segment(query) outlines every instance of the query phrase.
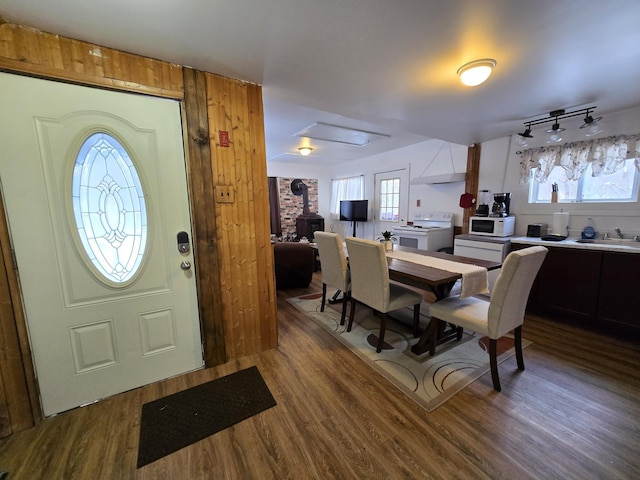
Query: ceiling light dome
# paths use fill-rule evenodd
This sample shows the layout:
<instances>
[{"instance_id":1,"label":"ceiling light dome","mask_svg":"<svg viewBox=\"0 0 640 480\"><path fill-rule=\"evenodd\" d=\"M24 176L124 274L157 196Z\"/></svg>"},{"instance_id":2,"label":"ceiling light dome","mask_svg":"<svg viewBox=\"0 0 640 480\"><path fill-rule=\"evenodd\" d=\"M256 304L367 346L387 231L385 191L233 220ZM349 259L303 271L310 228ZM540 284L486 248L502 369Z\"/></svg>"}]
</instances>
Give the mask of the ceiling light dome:
<instances>
[{"instance_id":1,"label":"ceiling light dome","mask_svg":"<svg viewBox=\"0 0 640 480\"><path fill-rule=\"evenodd\" d=\"M300 155L307 157L305 156L309 156L313 149L310 147L301 147L297 149L299 150Z\"/></svg>"},{"instance_id":2,"label":"ceiling light dome","mask_svg":"<svg viewBox=\"0 0 640 480\"><path fill-rule=\"evenodd\" d=\"M479 85L488 79L497 63L495 59L486 58L473 61L466 64L459 68L457 72L462 83L468 86L475 86Z\"/></svg>"}]
</instances>

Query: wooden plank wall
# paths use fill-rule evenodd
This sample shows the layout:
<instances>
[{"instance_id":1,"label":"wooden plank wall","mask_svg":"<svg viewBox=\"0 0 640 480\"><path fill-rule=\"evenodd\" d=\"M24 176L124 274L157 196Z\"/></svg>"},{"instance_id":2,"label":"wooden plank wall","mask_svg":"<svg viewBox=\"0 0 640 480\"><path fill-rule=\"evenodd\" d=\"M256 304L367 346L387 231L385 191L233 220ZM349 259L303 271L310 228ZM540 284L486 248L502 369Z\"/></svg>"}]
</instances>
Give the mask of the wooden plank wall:
<instances>
[{"instance_id":1,"label":"wooden plank wall","mask_svg":"<svg viewBox=\"0 0 640 480\"><path fill-rule=\"evenodd\" d=\"M0 16L0 70L87 85L178 99L184 102L185 143L194 235L195 267L198 280L198 296L206 362L210 366L277 346L275 286L268 220L268 198L261 87L238 81L131 54L5 22ZM0 287L0 301L3 329L7 321L17 329L19 339L0 334L0 353L21 351L22 362L0 370L0 421L11 416L5 405L32 404L32 416L21 413L8 419L15 431L40 420L36 385L21 306L14 303L10 297L19 298L19 285L16 280L12 292ZM231 186L235 195L234 203L222 204L215 201L216 186ZM2 246L4 270L0 261L0 275L15 276L6 240ZM230 133L230 147L221 147L217 142L220 129ZM207 148L196 147L202 141L208 143ZM0 221L6 230L5 217L1 215ZM11 308L19 314L10 315ZM13 386L22 383L23 388Z\"/></svg>"},{"instance_id":2,"label":"wooden plank wall","mask_svg":"<svg viewBox=\"0 0 640 480\"><path fill-rule=\"evenodd\" d=\"M480 161L481 153L481 144L473 144L468 147L468 150L466 172L466 178L465 193L471 193L476 199L476 203L477 203ZM470 221L470 217L474 215L477 204L474 203L473 207L465 209L463 213L463 223L461 232L456 232L456 234L460 233L467 234L469 231Z\"/></svg>"},{"instance_id":3,"label":"wooden plank wall","mask_svg":"<svg viewBox=\"0 0 640 480\"><path fill-rule=\"evenodd\" d=\"M224 200L223 186L230 191L233 201L229 203L218 203L215 211L216 223L219 227L217 238L221 246L220 257L220 272L223 312L224 318L234 318L234 323L225 323L225 339L233 339L225 343L229 356L235 357L277 346L275 310L266 308L275 296L273 268L273 258L270 242L266 243L262 239L270 239L268 188L266 161L258 160L266 157L265 148L261 89L255 85L233 81L216 75L206 74L208 115L210 128L210 142L213 159L213 182L218 190L218 201ZM220 141L220 132L225 132L229 139L228 146L223 146ZM254 318L263 318L261 322L254 322Z\"/></svg>"}]
</instances>

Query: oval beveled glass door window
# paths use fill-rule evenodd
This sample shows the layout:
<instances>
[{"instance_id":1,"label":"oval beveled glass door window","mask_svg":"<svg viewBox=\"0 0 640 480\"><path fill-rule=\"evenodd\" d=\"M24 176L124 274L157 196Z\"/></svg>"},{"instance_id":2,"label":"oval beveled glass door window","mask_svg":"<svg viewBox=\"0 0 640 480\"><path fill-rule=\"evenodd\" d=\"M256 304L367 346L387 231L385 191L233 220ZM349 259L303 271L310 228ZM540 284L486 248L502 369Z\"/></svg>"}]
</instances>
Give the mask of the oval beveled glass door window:
<instances>
[{"instance_id":1,"label":"oval beveled glass door window","mask_svg":"<svg viewBox=\"0 0 640 480\"><path fill-rule=\"evenodd\" d=\"M129 155L121 143L106 132L91 134L81 146L75 162L72 180L72 204L76 228L85 251L93 267L108 283L122 285L130 283L135 277L142 263L147 242L147 215L143 189L137 170Z\"/></svg>"}]
</instances>

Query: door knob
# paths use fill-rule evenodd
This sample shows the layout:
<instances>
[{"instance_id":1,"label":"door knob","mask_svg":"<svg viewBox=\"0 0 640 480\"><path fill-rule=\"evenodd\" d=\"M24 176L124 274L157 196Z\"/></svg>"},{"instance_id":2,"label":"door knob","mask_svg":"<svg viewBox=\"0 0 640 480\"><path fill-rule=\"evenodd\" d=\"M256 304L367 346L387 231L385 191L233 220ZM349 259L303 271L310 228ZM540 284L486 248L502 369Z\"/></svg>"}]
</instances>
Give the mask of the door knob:
<instances>
[{"instance_id":1,"label":"door knob","mask_svg":"<svg viewBox=\"0 0 640 480\"><path fill-rule=\"evenodd\" d=\"M180 266L182 270L190 270L191 268L191 263L187 261L183 261Z\"/></svg>"}]
</instances>

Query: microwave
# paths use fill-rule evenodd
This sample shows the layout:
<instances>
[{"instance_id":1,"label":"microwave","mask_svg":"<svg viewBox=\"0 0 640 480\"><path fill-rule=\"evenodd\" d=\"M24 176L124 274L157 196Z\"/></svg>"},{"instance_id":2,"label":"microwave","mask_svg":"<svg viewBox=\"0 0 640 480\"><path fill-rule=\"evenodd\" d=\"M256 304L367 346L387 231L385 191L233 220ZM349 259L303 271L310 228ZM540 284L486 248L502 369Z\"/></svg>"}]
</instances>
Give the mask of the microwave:
<instances>
[{"instance_id":1,"label":"microwave","mask_svg":"<svg viewBox=\"0 0 640 480\"><path fill-rule=\"evenodd\" d=\"M491 236L502 237L506 237L514 235L515 225L515 216L499 217L481 217L471 216L470 221L469 234Z\"/></svg>"}]
</instances>

